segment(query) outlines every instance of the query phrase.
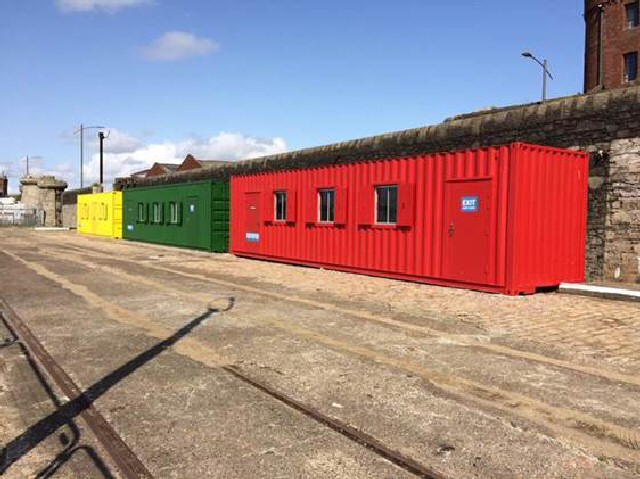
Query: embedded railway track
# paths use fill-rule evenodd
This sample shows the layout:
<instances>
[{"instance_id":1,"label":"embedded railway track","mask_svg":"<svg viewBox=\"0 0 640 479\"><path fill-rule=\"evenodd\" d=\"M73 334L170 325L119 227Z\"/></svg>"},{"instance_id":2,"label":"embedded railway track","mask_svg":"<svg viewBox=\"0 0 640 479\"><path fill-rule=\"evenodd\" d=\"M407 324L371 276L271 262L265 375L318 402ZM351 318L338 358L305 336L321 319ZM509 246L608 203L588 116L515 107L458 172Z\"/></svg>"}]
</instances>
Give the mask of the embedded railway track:
<instances>
[{"instance_id":1,"label":"embedded railway track","mask_svg":"<svg viewBox=\"0 0 640 479\"><path fill-rule=\"evenodd\" d=\"M64 370L46 350L41 343L5 300L0 297L0 317L16 340L21 341L30 353L44 369L55 384L69 400L55 412L53 420L49 417L29 429L39 429L38 433L42 438L52 434L67 420L76 416L81 416L110 457L124 479L153 479L153 475L96 408L92 404L93 398L81 390ZM226 365L219 367L243 383L259 391L293 410L369 450L407 472L423 479L451 479L446 476L424 465L399 451L389 447L374 437L342 421L327 415L249 376L236 367ZM4 473L16 460L38 444L26 442L20 437L5 446L0 457L0 475ZM156 346L160 352L180 340L181 336L175 335Z\"/></svg>"},{"instance_id":2,"label":"embedded railway track","mask_svg":"<svg viewBox=\"0 0 640 479\"><path fill-rule=\"evenodd\" d=\"M100 413L93 407L91 398L87 397L63 369L46 350L42 344L6 302L0 298L0 314L10 332L20 341L48 374L50 378L68 399L55 413L29 428L28 433L35 434L40 437L45 437L53 433L68 420L76 416L82 417L101 445L106 451L124 479L154 479L152 475L141 461ZM4 473L17 459L37 445L37 441L30 441L24 434L6 445L0 458L0 476Z\"/></svg>"}]
</instances>

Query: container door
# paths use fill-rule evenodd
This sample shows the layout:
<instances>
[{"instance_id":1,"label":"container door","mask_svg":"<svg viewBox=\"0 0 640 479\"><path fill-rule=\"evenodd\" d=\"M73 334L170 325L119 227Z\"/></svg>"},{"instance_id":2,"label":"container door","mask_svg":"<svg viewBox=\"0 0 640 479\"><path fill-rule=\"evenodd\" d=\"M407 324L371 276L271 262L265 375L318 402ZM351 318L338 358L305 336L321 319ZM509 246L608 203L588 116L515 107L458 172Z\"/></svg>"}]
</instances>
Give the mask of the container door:
<instances>
[{"instance_id":1,"label":"container door","mask_svg":"<svg viewBox=\"0 0 640 479\"><path fill-rule=\"evenodd\" d=\"M261 239L260 236L260 201L261 197L260 193L245 193L245 230L243 233L243 238L245 249L250 252L258 252Z\"/></svg>"},{"instance_id":2,"label":"container door","mask_svg":"<svg viewBox=\"0 0 640 479\"><path fill-rule=\"evenodd\" d=\"M201 236L201 229L203 221L203 212L201 211L200 198L197 196L188 196L186 199L185 211L184 216L185 236L188 246L199 248L201 248L203 240Z\"/></svg>"},{"instance_id":3,"label":"container door","mask_svg":"<svg viewBox=\"0 0 640 479\"><path fill-rule=\"evenodd\" d=\"M443 276L448 279L480 284L488 284L489 280L490 237L492 180L449 181L445 188L445 219L443 237Z\"/></svg>"}]
</instances>

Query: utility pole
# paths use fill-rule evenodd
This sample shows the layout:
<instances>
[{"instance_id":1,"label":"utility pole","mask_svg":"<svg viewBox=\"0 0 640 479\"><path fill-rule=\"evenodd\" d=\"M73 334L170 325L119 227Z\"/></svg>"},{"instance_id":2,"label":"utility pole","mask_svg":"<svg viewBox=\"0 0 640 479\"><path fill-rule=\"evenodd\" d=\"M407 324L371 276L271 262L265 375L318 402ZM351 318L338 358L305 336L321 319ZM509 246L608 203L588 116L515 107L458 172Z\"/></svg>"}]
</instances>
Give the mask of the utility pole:
<instances>
[{"instance_id":1,"label":"utility pole","mask_svg":"<svg viewBox=\"0 0 640 479\"><path fill-rule=\"evenodd\" d=\"M550 74L548 70L548 62L545 58L543 61L543 86L542 101L546 103L547 97L547 79Z\"/></svg>"},{"instance_id":2,"label":"utility pole","mask_svg":"<svg viewBox=\"0 0 640 479\"><path fill-rule=\"evenodd\" d=\"M20 159L19 161L25 161L26 163L26 176L30 176L30 170L31 162L34 160L41 160L44 158L41 156L26 155L25 157Z\"/></svg>"},{"instance_id":3,"label":"utility pole","mask_svg":"<svg viewBox=\"0 0 640 479\"><path fill-rule=\"evenodd\" d=\"M100 148L99 146L100 154L100 185L103 185L103 145L105 137L104 133L105 132L101 131L98 134Z\"/></svg>"},{"instance_id":4,"label":"utility pole","mask_svg":"<svg viewBox=\"0 0 640 479\"><path fill-rule=\"evenodd\" d=\"M84 153L84 126L81 122L80 129L80 185L81 189L83 186L83 167L84 157L83 159Z\"/></svg>"},{"instance_id":5,"label":"utility pole","mask_svg":"<svg viewBox=\"0 0 640 479\"><path fill-rule=\"evenodd\" d=\"M84 160L84 131L90 129L104 129L104 126L85 126L81 122L80 128L74 131L74 135L80 132L80 187L82 188L84 184L83 168Z\"/></svg>"}]
</instances>

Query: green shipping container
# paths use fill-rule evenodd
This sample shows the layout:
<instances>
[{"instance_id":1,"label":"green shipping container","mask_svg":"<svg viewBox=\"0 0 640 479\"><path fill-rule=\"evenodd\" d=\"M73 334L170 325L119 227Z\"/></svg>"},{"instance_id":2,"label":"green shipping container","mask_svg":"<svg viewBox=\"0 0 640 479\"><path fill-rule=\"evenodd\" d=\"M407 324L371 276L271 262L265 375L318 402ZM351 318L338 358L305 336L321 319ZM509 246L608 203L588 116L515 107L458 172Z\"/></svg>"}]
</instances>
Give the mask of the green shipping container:
<instances>
[{"instance_id":1,"label":"green shipping container","mask_svg":"<svg viewBox=\"0 0 640 479\"><path fill-rule=\"evenodd\" d=\"M123 235L124 239L205 250L215 252L224 252L228 251L229 229L229 182L211 181L125 189L123 192L124 214Z\"/></svg>"}]
</instances>

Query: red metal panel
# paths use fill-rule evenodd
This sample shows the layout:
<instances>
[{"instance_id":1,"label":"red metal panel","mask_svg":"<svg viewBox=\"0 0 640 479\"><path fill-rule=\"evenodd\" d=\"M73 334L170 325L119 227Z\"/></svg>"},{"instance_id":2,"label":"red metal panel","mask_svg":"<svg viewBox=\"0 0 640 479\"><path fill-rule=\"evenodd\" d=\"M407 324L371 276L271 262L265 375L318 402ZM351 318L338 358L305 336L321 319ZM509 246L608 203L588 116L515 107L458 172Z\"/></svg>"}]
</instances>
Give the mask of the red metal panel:
<instances>
[{"instance_id":1,"label":"red metal panel","mask_svg":"<svg viewBox=\"0 0 640 479\"><path fill-rule=\"evenodd\" d=\"M337 225L346 225L348 217L348 189L340 187L335 189L335 214L334 223Z\"/></svg>"},{"instance_id":2,"label":"red metal panel","mask_svg":"<svg viewBox=\"0 0 640 479\"><path fill-rule=\"evenodd\" d=\"M512 171L512 182L510 235L513 245L513 250L510 256L511 263L508 267L511 278L508 287L511 293L534 292L537 288L556 285L562 282L583 282L585 277L586 232L588 173L588 157L585 153L561 149L522 144L512 145L513 166Z\"/></svg>"},{"instance_id":3,"label":"red metal panel","mask_svg":"<svg viewBox=\"0 0 640 479\"><path fill-rule=\"evenodd\" d=\"M295 190L288 189L287 192L287 198L286 221L289 223L295 223L297 216L297 194Z\"/></svg>"},{"instance_id":4,"label":"red metal panel","mask_svg":"<svg viewBox=\"0 0 640 479\"><path fill-rule=\"evenodd\" d=\"M268 190L263 190L259 199L260 203L260 221L264 223L270 222L274 220L275 218L274 200L275 190L270 189ZM256 201L258 201L256 197Z\"/></svg>"},{"instance_id":5,"label":"red metal panel","mask_svg":"<svg viewBox=\"0 0 640 479\"><path fill-rule=\"evenodd\" d=\"M359 186L357 207L358 215L358 224L363 226L372 225L374 222L375 206L373 202L374 188L372 184L365 184Z\"/></svg>"},{"instance_id":6,"label":"red metal panel","mask_svg":"<svg viewBox=\"0 0 640 479\"><path fill-rule=\"evenodd\" d=\"M397 222L398 226L403 226L408 227L413 226L414 222L415 206L415 188L413 184L400 184L398 187L398 215Z\"/></svg>"},{"instance_id":7,"label":"red metal panel","mask_svg":"<svg viewBox=\"0 0 640 479\"><path fill-rule=\"evenodd\" d=\"M583 153L536 146L515 144L507 146L299 170L285 171L232 178L232 251L237 254L391 277L512 294L534 291L536 287L554 285L562 281L580 281L584 276L586 226L587 156ZM452 279L444 274L443 265L447 223L446 184L469 181L489 185L481 194L490 202L485 228L489 231L481 251L487 272ZM375 225L375 185L398 185L399 201L397 225ZM250 244L245 241L246 226L243 194L252 192L266 192L269 199L267 206L263 206L259 242ZM288 206L303 212L303 220L285 223L273 221L273 194L274 190L296 192ZM319 188L334 188L336 192L335 224L317 224L318 204L317 193ZM477 238L467 238L471 245Z\"/></svg>"}]
</instances>

